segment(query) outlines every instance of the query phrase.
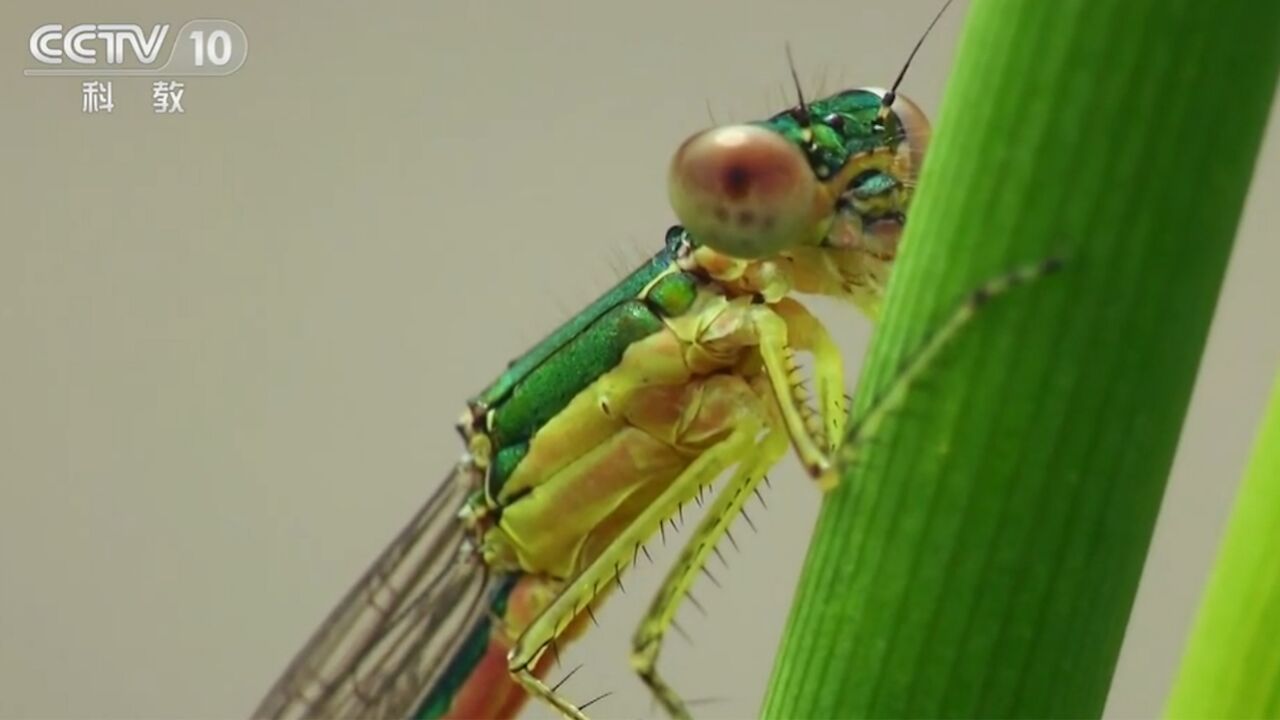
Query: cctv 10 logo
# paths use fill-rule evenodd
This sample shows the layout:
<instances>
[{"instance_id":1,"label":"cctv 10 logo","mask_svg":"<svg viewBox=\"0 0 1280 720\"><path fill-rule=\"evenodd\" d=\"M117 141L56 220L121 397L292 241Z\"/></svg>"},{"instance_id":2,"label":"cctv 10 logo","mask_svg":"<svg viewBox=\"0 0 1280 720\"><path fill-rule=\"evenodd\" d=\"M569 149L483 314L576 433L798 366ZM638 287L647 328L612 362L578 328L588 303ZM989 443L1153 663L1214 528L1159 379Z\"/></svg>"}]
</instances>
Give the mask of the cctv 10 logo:
<instances>
[{"instance_id":1,"label":"cctv 10 logo","mask_svg":"<svg viewBox=\"0 0 1280 720\"><path fill-rule=\"evenodd\" d=\"M167 60L159 62L172 25L164 23L147 26L132 23L42 24L33 31L29 39L30 56L38 64L23 71L28 76L78 75L82 76L203 75L228 75L238 70L248 55L248 41L244 30L234 22L222 19L188 20L173 37Z\"/></svg>"}]
</instances>

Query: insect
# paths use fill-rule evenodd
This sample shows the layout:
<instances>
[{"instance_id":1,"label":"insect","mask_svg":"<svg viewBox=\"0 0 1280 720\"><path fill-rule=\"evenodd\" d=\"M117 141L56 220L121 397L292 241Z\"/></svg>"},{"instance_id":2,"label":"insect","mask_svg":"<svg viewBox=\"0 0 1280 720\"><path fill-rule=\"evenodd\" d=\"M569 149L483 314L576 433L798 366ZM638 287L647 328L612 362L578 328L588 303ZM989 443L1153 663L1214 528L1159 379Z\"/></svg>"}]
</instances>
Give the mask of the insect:
<instances>
[{"instance_id":1,"label":"insect","mask_svg":"<svg viewBox=\"0 0 1280 720\"><path fill-rule=\"evenodd\" d=\"M582 633L649 540L690 501L699 501L720 475L728 474L633 636L632 666L672 717L688 717L687 707L656 667L664 635L697 573L768 470L791 448L811 475L829 488L831 460L843 437L848 411L840 352L821 323L793 295L814 294L842 298L876 318L928 140L929 124L917 106L896 94L911 58L890 90L852 89L809 103L798 90L797 105L760 122L710 128L681 144L670 169L669 194L680 224L669 229L657 254L513 362L495 381L472 398L457 425L467 450L445 481L334 609L257 707L254 717L511 717L530 695L549 703L567 717L582 718L589 702L577 706L541 679L560 647ZM808 392L796 353L811 354L813 394Z\"/></svg>"}]
</instances>

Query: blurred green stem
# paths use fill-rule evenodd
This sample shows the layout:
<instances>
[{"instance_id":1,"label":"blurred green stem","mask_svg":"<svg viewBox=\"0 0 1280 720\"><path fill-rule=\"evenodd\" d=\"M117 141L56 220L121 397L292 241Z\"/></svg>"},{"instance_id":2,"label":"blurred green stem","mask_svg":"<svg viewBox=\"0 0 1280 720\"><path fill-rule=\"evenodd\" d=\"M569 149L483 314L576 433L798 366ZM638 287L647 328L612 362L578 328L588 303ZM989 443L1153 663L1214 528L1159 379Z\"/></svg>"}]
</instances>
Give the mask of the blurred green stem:
<instances>
[{"instance_id":1,"label":"blurred green stem","mask_svg":"<svg viewBox=\"0 0 1280 720\"><path fill-rule=\"evenodd\" d=\"M825 501L762 712L768 717L1097 717L1102 711L1280 68L1280 3L1243 0L973 0L880 328L858 391L855 418L887 388L904 362L973 290L1011 270L1058 256L1068 261L1065 271L993 300L960 330L873 438L842 471L843 484Z\"/></svg>"},{"instance_id":2,"label":"blurred green stem","mask_svg":"<svg viewBox=\"0 0 1280 720\"><path fill-rule=\"evenodd\" d=\"M1238 496L1167 710L1169 718L1280 718L1280 377L1278 373L1267 413L1256 441L1253 458Z\"/></svg>"}]
</instances>

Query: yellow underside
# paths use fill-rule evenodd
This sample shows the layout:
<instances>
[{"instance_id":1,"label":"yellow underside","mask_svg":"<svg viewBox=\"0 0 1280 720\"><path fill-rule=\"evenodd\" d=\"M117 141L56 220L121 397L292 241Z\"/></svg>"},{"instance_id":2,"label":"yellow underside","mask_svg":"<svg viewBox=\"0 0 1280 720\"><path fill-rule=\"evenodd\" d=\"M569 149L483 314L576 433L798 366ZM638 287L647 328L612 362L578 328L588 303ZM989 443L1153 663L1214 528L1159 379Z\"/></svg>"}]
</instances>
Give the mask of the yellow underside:
<instances>
[{"instance_id":1,"label":"yellow underside","mask_svg":"<svg viewBox=\"0 0 1280 720\"><path fill-rule=\"evenodd\" d=\"M576 396L567 407L537 433L526 456L504 486L498 502L505 502L500 523L486 534L482 548L490 567L547 575L560 579L572 578L613 543L617 536L699 455L726 437L743 418L767 415L766 401L741 373L741 363L753 349L734 337L738 317L749 305L746 300L730 300L708 293L698 311L671 321L668 328L630 347L619 365ZM717 355L717 337L734 350Z\"/></svg>"}]
</instances>

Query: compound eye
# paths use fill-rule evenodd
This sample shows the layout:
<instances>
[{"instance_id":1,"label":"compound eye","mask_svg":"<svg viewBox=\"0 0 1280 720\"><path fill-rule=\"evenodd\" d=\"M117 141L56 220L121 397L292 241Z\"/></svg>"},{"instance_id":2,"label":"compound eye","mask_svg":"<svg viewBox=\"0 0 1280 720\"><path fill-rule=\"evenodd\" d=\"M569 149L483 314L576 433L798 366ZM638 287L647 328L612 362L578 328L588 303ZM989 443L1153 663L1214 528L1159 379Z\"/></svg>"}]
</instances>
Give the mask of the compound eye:
<instances>
[{"instance_id":1,"label":"compound eye","mask_svg":"<svg viewBox=\"0 0 1280 720\"><path fill-rule=\"evenodd\" d=\"M924 156L928 146L931 134L931 125L924 113L917 105L905 97L897 95L891 109L895 115L903 136L903 143L900 147L899 153L905 164L904 168L907 179L912 181L916 179L923 164Z\"/></svg>"},{"instance_id":2,"label":"compound eye","mask_svg":"<svg viewBox=\"0 0 1280 720\"><path fill-rule=\"evenodd\" d=\"M678 218L697 242L734 257L751 259L769 256L796 245L817 242L822 218L825 189L814 176L803 151L780 135L759 126L724 126L699 133L682 144L673 160L669 175L669 199Z\"/></svg>"}]
</instances>

